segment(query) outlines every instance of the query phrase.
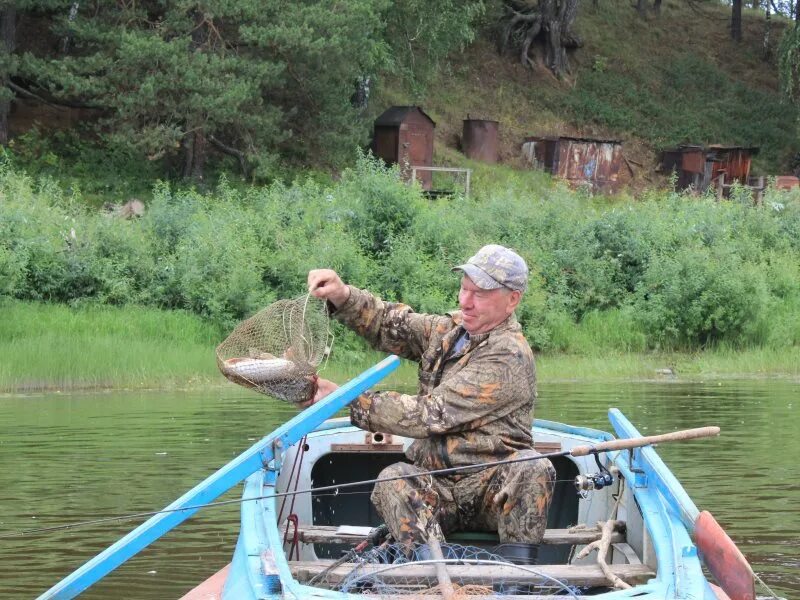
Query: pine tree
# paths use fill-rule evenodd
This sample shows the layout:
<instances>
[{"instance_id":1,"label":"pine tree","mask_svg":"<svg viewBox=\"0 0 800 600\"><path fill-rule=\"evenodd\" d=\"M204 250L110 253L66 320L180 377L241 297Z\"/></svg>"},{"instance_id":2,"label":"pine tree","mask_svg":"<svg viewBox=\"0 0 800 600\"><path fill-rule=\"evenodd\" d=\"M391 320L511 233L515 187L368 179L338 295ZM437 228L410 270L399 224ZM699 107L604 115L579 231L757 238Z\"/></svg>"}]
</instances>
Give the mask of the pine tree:
<instances>
[{"instance_id":1,"label":"pine tree","mask_svg":"<svg viewBox=\"0 0 800 600\"><path fill-rule=\"evenodd\" d=\"M206 0L202 3L173 0L130 3L100 0L80 7L73 21L59 24L72 40L70 55L47 59L27 57L26 68L48 83L52 93L62 98L81 98L105 109L102 129L112 142L133 145L153 160L179 156L182 176L199 178L203 176L210 145L236 157L247 171L258 177L269 176L282 153L291 148L300 155L318 147L327 152L333 142L351 146L366 133L348 102L355 79L363 73L376 70L386 54L380 32L380 3L374 0L288 3L275 0Z\"/></svg>"}]
</instances>

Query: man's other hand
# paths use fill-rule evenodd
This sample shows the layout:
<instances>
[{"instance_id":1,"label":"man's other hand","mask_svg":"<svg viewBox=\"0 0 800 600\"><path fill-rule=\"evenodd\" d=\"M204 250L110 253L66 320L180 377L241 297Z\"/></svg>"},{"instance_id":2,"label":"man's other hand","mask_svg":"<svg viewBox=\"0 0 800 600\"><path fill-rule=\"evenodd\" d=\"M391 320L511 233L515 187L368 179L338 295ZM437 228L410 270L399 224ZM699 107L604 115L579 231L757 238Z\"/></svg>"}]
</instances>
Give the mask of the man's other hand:
<instances>
[{"instance_id":1,"label":"man's other hand","mask_svg":"<svg viewBox=\"0 0 800 600\"><path fill-rule=\"evenodd\" d=\"M307 278L309 292L314 296L329 301L337 309L348 300L350 293L350 288L345 284L334 270L328 269L316 269L310 271Z\"/></svg>"},{"instance_id":2,"label":"man's other hand","mask_svg":"<svg viewBox=\"0 0 800 600\"><path fill-rule=\"evenodd\" d=\"M324 378L318 377L316 383L317 387L316 392L313 398L304 402L298 403L299 406L306 408L317 402L339 388L338 384Z\"/></svg>"}]
</instances>

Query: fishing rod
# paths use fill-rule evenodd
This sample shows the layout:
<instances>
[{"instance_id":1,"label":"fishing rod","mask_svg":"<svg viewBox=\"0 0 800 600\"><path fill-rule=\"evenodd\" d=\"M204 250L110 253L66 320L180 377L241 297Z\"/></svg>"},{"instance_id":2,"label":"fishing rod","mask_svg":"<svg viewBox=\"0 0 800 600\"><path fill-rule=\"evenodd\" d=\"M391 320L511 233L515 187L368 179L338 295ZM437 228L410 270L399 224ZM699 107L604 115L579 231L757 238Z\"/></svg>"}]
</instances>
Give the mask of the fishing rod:
<instances>
[{"instance_id":1,"label":"fishing rod","mask_svg":"<svg viewBox=\"0 0 800 600\"><path fill-rule=\"evenodd\" d=\"M613 440L590 445L581 445L568 450L502 460L485 463L424 471L410 475L400 475L331 485L269 494L253 497L199 504L177 508L110 517L66 525L25 530L8 534L0 534L0 539L18 537L79 527L151 516L260 500L290 496L306 493L320 493L352 488L367 485L394 481L413 477L446 475L468 471L476 471L511 464L568 456L579 457L609 452L632 449L670 442L719 436L720 428L716 426L708 426L657 435Z\"/></svg>"}]
</instances>

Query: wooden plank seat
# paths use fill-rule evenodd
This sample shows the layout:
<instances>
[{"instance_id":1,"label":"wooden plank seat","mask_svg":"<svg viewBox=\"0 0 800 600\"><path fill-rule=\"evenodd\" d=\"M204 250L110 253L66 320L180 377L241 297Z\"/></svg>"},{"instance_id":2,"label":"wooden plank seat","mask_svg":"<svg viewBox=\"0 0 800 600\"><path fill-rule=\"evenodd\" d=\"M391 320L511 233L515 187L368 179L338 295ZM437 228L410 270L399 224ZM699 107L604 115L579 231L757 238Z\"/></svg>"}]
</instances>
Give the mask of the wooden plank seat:
<instances>
[{"instance_id":1,"label":"wooden plank seat","mask_svg":"<svg viewBox=\"0 0 800 600\"><path fill-rule=\"evenodd\" d=\"M305 543L336 544L348 544L355 545L364 540L369 531L370 527L330 526L324 526L300 524L298 528L299 541ZM601 534L599 529L595 528L588 529L546 529L543 544L560 544L583 545L599 539ZM467 544L473 540L499 543L496 534L460 532L447 537L448 541ZM625 542L625 527L624 522L617 522L611 543ZM290 536L293 532L293 526L290 524ZM280 531L285 531L285 522Z\"/></svg>"},{"instance_id":2,"label":"wooden plank seat","mask_svg":"<svg viewBox=\"0 0 800 600\"><path fill-rule=\"evenodd\" d=\"M543 582L543 575L567 584L582 587L599 587L608 586L609 582L599 565L539 565L524 568L535 570L536 574L515 566L498 564L488 565L469 565L447 564L447 571L452 580L462 585L485 585L487 581L498 581L502 580L534 584ZM411 582L423 580L437 582L435 566L431 564L406 563L387 570L388 565L381 564L361 565L354 563L345 563L332 569L324 575L327 585L335 585L341 582L357 568L366 577L379 578L381 573L392 581L398 582L405 577ZM613 564L608 566L614 574L632 585L644 583L657 575L650 567L642 564ZM310 580L316 575L331 567L333 560L319 560L315 561L289 561L292 576L302 583Z\"/></svg>"}]
</instances>

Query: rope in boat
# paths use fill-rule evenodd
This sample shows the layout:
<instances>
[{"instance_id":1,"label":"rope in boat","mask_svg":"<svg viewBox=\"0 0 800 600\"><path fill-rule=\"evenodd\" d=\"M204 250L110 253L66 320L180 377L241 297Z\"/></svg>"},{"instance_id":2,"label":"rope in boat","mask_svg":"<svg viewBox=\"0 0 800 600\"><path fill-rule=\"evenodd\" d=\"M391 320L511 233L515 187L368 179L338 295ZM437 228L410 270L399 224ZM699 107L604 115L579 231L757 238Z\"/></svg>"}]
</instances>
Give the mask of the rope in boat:
<instances>
[{"instance_id":1,"label":"rope in boat","mask_svg":"<svg viewBox=\"0 0 800 600\"><path fill-rule=\"evenodd\" d=\"M306 452L307 445L306 444L307 436L303 436L298 444L299 450L295 455L287 487L288 488L294 487L292 491L296 491L300 481L300 475L302 471L302 465ZM297 560L299 560L298 530L299 524L298 516L294 512L294 508L297 495L295 494L291 496L291 501L289 509L289 514L286 521L286 528L282 545L286 546L289 535L290 524L294 523L294 534L288 555L290 558L293 549L297 549ZM288 496L285 496L282 501L278 516L278 522L283 522L283 513Z\"/></svg>"}]
</instances>

